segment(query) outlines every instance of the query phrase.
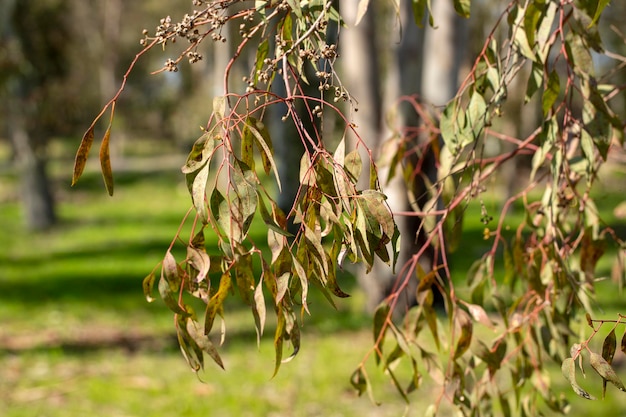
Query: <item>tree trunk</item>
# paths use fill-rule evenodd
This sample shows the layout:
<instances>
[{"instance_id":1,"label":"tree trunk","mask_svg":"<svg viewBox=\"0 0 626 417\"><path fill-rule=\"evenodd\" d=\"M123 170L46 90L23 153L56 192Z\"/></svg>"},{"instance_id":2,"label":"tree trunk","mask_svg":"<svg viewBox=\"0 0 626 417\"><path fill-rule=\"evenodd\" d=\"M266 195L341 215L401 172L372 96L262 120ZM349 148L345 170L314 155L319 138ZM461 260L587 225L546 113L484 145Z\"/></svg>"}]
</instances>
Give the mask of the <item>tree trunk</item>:
<instances>
[{"instance_id":1,"label":"tree trunk","mask_svg":"<svg viewBox=\"0 0 626 417\"><path fill-rule=\"evenodd\" d=\"M24 117L20 114L13 114L9 121L9 133L15 153L15 162L19 175L20 198L22 203L23 218L27 229L36 231L46 229L56 223L55 205L46 169L46 161L38 147L35 141L25 128Z\"/></svg>"}]
</instances>

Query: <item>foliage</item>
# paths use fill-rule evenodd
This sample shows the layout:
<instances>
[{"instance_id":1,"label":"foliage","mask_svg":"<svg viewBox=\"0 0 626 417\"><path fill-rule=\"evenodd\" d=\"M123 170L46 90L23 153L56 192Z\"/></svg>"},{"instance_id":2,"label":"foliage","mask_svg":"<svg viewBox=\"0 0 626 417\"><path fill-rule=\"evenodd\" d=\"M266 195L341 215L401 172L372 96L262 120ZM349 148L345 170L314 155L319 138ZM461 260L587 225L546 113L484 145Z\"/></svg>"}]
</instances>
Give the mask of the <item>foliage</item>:
<instances>
[{"instance_id":1,"label":"foliage","mask_svg":"<svg viewBox=\"0 0 626 417\"><path fill-rule=\"evenodd\" d=\"M495 401L503 415L541 415L540 397L551 410L565 412L568 404L554 393L542 367L547 359L562 363L564 375L578 393L586 394L575 382L573 361L585 346L568 354L566 345L577 317L593 309L596 265L610 245L619 249L615 272L620 282L624 280L623 241L599 217L592 195L601 166L623 141L623 125L610 102L622 89L612 83L613 70L601 75L593 58L605 52L597 23L607 7L606 1L567 2L531 0L509 2L496 22L455 98L438 115L415 98L406 98L420 116L421 124L395 133L387 148L391 176L399 165L409 184L419 175L426 153L437 155L439 177L429 188L430 203L402 215L419 216L429 239L400 271L395 290L374 314L374 345L350 379L357 391L373 394L365 364L371 357L385 371L403 398L420 387L426 374L440 387L427 414L434 415L444 399L467 415L492 415ZM205 39L225 40L228 25L239 25L239 37L235 52L224 72L224 95L213 98L213 112L182 169L193 204L192 230L188 238L175 237L162 262L158 284L156 269L144 281L146 296L151 301L153 285L175 315L180 347L193 370L202 369L204 352L222 366L213 338L215 318L225 316L224 300L235 291L250 307L260 339L267 316L265 299L269 293L277 322L274 338L276 365L297 355L310 283L316 285L333 304L332 296L345 297L337 281L337 268L345 257L371 269L375 258L395 265L399 235L372 159L363 162L357 149L365 146L339 104L355 105L335 70L337 47L328 43L331 29L342 22L331 1L193 1L197 9L176 23L169 17L162 19L153 36L144 31L143 48L133 63L154 46L171 47L177 40L188 42L176 58L168 59L161 71L175 71L186 57L192 64L202 58L199 47ZM289 213L281 211L272 196L271 188L282 189L273 147L280 145L268 127L268 115L278 104L287 107L282 121L293 123L306 150L300 161L299 192ZM492 246L470 269L465 290L451 275L446 255L461 247L464 212L473 199L482 203L485 240ZM527 138L514 138L497 129L512 83L524 76L526 103L540 102L541 123ZM532 154L528 183L506 199L495 222L480 198L488 183L510 163ZM354 133L358 139L353 151L343 138L332 152L316 124L329 111L343 124L339 134ZM95 125L108 109L112 117L124 84L86 132L76 157L73 184L79 179L93 141ZM393 314L402 290L418 278L417 305L399 324ZM251 49L255 56L244 91L237 93L231 76L234 65ZM607 381L622 387L606 356L590 353L592 366ZM102 170L108 191L112 194L113 184L107 148L112 126L110 122L101 145ZM267 224L267 254L248 233L255 217ZM443 266L424 272L417 260L432 245ZM525 219L510 233L504 219L515 208L524 210ZM206 253L205 230L217 236L220 255ZM203 320L199 319L187 301L190 296L207 304ZM414 14L421 24L430 2L413 0ZM444 294L445 322L433 302L436 291ZM172 250L177 241L185 242L186 258L176 260ZM408 362L410 377L404 382L396 371L399 362ZM469 17L469 1L454 1L457 13ZM359 182L365 164L369 165L369 186L362 190ZM319 96L305 94L304 84L318 84ZM415 149L408 146L414 133L425 139ZM494 274L496 263L503 263L506 275L500 279ZM291 342L293 353L283 360L284 340ZM484 328L496 330L495 340L480 335ZM278 95L271 87L283 83L285 95ZM361 0L358 15L366 12L369 1ZM493 143L509 144L493 154ZM290 234L287 223L295 223L298 231ZM261 275L255 278L253 265L260 265Z\"/></svg>"}]
</instances>

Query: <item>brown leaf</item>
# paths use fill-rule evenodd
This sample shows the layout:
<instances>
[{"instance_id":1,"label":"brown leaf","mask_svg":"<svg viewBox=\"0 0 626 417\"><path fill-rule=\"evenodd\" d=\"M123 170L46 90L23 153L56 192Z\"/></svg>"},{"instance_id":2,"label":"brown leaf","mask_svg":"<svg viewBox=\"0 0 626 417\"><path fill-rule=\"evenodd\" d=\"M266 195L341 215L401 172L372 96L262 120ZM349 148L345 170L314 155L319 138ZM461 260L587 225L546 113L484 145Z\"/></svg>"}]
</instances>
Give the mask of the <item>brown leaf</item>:
<instances>
[{"instance_id":1,"label":"brown leaf","mask_svg":"<svg viewBox=\"0 0 626 417\"><path fill-rule=\"evenodd\" d=\"M71 185L74 186L82 174L84 170L87 161L88 155L94 140L95 120L93 125L92 124L84 134L76 154L75 159L72 183Z\"/></svg>"},{"instance_id":2,"label":"brown leaf","mask_svg":"<svg viewBox=\"0 0 626 417\"><path fill-rule=\"evenodd\" d=\"M612 329L610 333L606 337L603 343L602 356L607 362L609 364L611 364L616 350L616 340L615 329ZM607 381L603 379L602 397L604 398L605 396Z\"/></svg>"},{"instance_id":3,"label":"brown leaf","mask_svg":"<svg viewBox=\"0 0 626 417\"><path fill-rule=\"evenodd\" d=\"M106 130L101 143L99 155L102 173L106 189L109 195L112 196L113 195L114 187L113 177L110 158L110 149L109 145L111 128L111 122Z\"/></svg>"},{"instance_id":4,"label":"brown leaf","mask_svg":"<svg viewBox=\"0 0 626 417\"><path fill-rule=\"evenodd\" d=\"M620 346L620 350L625 354L626 354L626 332L625 332L621 340Z\"/></svg>"}]
</instances>

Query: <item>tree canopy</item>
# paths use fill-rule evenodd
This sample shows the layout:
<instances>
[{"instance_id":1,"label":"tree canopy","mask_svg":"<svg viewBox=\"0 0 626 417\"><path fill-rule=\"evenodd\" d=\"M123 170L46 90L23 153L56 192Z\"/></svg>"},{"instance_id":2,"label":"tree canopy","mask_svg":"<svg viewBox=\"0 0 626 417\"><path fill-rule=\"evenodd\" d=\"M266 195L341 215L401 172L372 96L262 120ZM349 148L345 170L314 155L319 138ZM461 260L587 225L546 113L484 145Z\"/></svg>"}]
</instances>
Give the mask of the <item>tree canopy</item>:
<instances>
[{"instance_id":1,"label":"tree canopy","mask_svg":"<svg viewBox=\"0 0 626 417\"><path fill-rule=\"evenodd\" d=\"M100 146L100 160L106 189L113 195L113 178L109 150L116 104L135 64L151 49L162 48L173 54L157 72L177 71L180 65L205 59L205 43L231 45L232 55L223 68L222 93L211 98L212 110L182 169L193 205L182 221L192 224L189 236L176 234L161 263L143 280L146 298L153 300L153 286L176 318L176 329L183 354L194 371L204 367L204 354L223 367L214 337L217 319L226 317L225 299L236 294L250 307L259 339L263 334L268 313L275 315L275 370L298 354L310 287L322 292L332 306L335 297L346 297L337 272L346 261L363 264L368 271L379 261L397 269L397 284L373 314L373 348L350 378L355 389L373 396L365 363L371 360L384 370L405 400L428 378L439 387L427 414L435 415L442 402L449 402L465 415L492 415L495 407L504 415L540 415L543 408L564 412L569 405L554 392L543 368L548 361L558 362L577 395L592 398L575 380L575 361L585 356L604 381L626 390L610 364L617 348L615 328L605 339L601 354L591 351L589 343L601 326L624 323L621 315L614 321L594 319L596 267L602 256L612 256L613 276L620 286L624 279L624 240L601 218L593 196L601 169L624 142L622 82L624 56L607 48L600 25L613 6L607 1L515 0L500 6L453 99L440 109L415 96L401 98L417 116L415 125L398 128L391 122L389 138L377 159L351 118L360 105L341 78L342 9L330 0L193 1L193 10L179 19L163 17L154 31L143 30L142 46L117 92L86 131L76 155L73 184L80 178L100 123L106 125ZM447 257L462 250L465 213L479 203L485 238L491 248L476 258L465 279L451 276ZM299 164L299 186L293 205L285 211L275 201L283 186L275 148L302 143L303 155L294 155L291 164ZM523 185L500 200L497 212L487 210L482 197L488 184L497 179L506 167L527 161ZM397 265L400 233L395 221L400 216L416 216L427 238L406 263ZM536 123L525 137L515 137L504 129L505 107L514 99L536 109ZM412 202L426 201L406 212L391 212L385 188L391 177L403 177ZM435 25L428 0L412 0L413 19L418 26ZM395 311L404 288L417 280L414 309ZM273 116L295 127L296 137L277 137L269 126ZM453 0L456 12L467 20L480 1ZM418 260L429 249L442 261L429 272L423 269ZM248 233L254 220L267 225L266 242L261 243ZM583 316L593 331L588 340L579 340L575 329ZM424 160L435 155L436 178L430 181L423 173ZM416 178L429 182L425 195L411 195ZM373 5L367 0L358 1L357 25ZM404 9L392 0L386 6L399 22ZM217 237L219 251L204 247L207 232ZM202 316L192 309L191 299L200 299L206 307ZM175 258L173 247L182 243L187 249L184 257ZM443 308L440 312L434 302L437 293L443 294ZM510 227L514 211L523 211L523 218ZM610 36L623 37L617 26ZM285 341L292 346L287 358Z\"/></svg>"}]
</instances>

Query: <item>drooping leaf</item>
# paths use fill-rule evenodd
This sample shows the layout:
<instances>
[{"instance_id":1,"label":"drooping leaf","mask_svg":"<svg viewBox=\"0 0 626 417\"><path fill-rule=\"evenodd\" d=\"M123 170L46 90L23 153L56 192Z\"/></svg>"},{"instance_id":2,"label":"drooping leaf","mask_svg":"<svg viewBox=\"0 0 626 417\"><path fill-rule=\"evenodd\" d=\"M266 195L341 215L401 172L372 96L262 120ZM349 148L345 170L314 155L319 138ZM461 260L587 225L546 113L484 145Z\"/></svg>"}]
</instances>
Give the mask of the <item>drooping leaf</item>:
<instances>
[{"instance_id":1,"label":"drooping leaf","mask_svg":"<svg viewBox=\"0 0 626 417\"><path fill-rule=\"evenodd\" d=\"M557 99L560 93L560 80L556 70L550 71L550 73L545 91L544 90L542 101L542 108L544 117L548 116L548 115Z\"/></svg>"},{"instance_id":2,"label":"drooping leaf","mask_svg":"<svg viewBox=\"0 0 626 417\"><path fill-rule=\"evenodd\" d=\"M469 18L470 16L470 0L454 0L454 6L455 10L461 17L465 18Z\"/></svg>"},{"instance_id":3,"label":"drooping leaf","mask_svg":"<svg viewBox=\"0 0 626 417\"><path fill-rule=\"evenodd\" d=\"M181 169L182 173L187 174L193 173L199 170L208 163L215 149L216 143L217 141L212 132L205 132L195 142L188 156L185 164Z\"/></svg>"},{"instance_id":4,"label":"drooping leaf","mask_svg":"<svg viewBox=\"0 0 626 417\"><path fill-rule=\"evenodd\" d=\"M275 359L275 367L273 377L276 376L282 362L283 348L283 338L285 330L286 322L285 317L280 306L276 308L277 321L276 328L274 337Z\"/></svg>"},{"instance_id":5,"label":"drooping leaf","mask_svg":"<svg viewBox=\"0 0 626 417\"><path fill-rule=\"evenodd\" d=\"M255 281L252 268L252 255L248 252L238 257L235 267L235 277L238 290L243 301L250 306L254 306L253 302L255 287Z\"/></svg>"},{"instance_id":6,"label":"drooping leaf","mask_svg":"<svg viewBox=\"0 0 626 417\"><path fill-rule=\"evenodd\" d=\"M254 83L257 84L259 80L259 76L262 72L265 62L264 62L268 55L269 51L269 41L266 37L264 40L259 43L258 48L256 55L255 67L254 76Z\"/></svg>"},{"instance_id":7,"label":"drooping leaf","mask_svg":"<svg viewBox=\"0 0 626 417\"><path fill-rule=\"evenodd\" d=\"M260 346L260 339L263 334L267 315L266 310L265 301L263 293L263 284L261 280L255 288L254 297L254 304L253 311L255 319L255 323L257 332L257 346Z\"/></svg>"},{"instance_id":8,"label":"drooping leaf","mask_svg":"<svg viewBox=\"0 0 626 417\"><path fill-rule=\"evenodd\" d=\"M225 198L223 194L216 188L214 188L211 194L210 203L211 208L210 212L213 217L218 225L227 236L232 240L231 222L231 218L229 206L228 202Z\"/></svg>"},{"instance_id":9,"label":"drooping leaf","mask_svg":"<svg viewBox=\"0 0 626 417\"><path fill-rule=\"evenodd\" d=\"M595 397L591 395L581 387L580 387L576 381L575 374L575 367L574 360L570 357L565 359L562 363L561 367L562 373L566 379L570 384L575 393L583 398L590 400L595 400Z\"/></svg>"},{"instance_id":10,"label":"drooping leaf","mask_svg":"<svg viewBox=\"0 0 626 417\"><path fill-rule=\"evenodd\" d=\"M179 293L174 292L170 284L162 275L159 281L158 286L159 293L166 306L172 311L177 314L184 316L188 314L187 311L180 306L177 299Z\"/></svg>"},{"instance_id":11,"label":"drooping leaf","mask_svg":"<svg viewBox=\"0 0 626 417\"><path fill-rule=\"evenodd\" d=\"M191 194L193 203L200 220L205 224L208 222L208 217L207 206L205 201L206 193L206 188L210 165L207 163L195 176L191 188Z\"/></svg>"},{"instance_id":12,"label":"drooping leaf","mask_svg":"<svg viewBox=\"0 0 626 417\"><path fill-rule=\"evenodd\" d=\"M87 161L88 155L94 140L95 120L93 125L91 125L84 134L76 154L75 159L72 181L71 185L74 186L82 174L84 170Z\"/></svg>"},{"instance_id":13,"label":"drooping leaf","mask_svg":"<svg viewBox=\"0 0 626 417\"><path fill-rule=\"evenodd\" d=\"M617 375L615 371L609 363L600 355L594 352L590 352L590 358L589 360L591 365L598 374L605 380L610 382L622 391L626 392L626 388L622 382Z\"/></svg>"},{"instance_id":14,"label":"drooping leaf","mask_svg":"<svg viewBox=\"0 0 626 417\"><path fill-rule=\"evenodd\" d=\"M109 195L112 196L113 195L114 187L113 175L111 166L110 153L110 147L109 145L111 129L111 123L109 123L102 140L100 148L99 157L101 166L101 170L106 189ZM113 116L113 112L111 116Z\"/></svg>"},{"instance_id":15,"label":"drooping leaf","mask_svg":"<svg viewBox=\"0 0 626 417\"><path fill-rule=\"evenodd\" d=\"M255 168L254 153L254 147L255 137L252 133L250 129L250 124L246 123L242 131L240 146L241 146L241 158L242 162L248 166L253 172Z\"/></svg>"},{"instance_id":16,"label":"drooping leaf","mask_svg":"<svg viewBox=\"0 0 626 417\"><path fill-rule=\"evenodd\" d=\"M612 362L616 349L616 340L615 329L612 329L603 341L602 356L607 362L610 365ZM607 382L604 378L603 381L602 396L604 399L605 395Z\"/></svg>"},{"instance_id":17,"label":"drooping leaf","mask_svg":"<svg viewBox=\"0 0 626 417\"><path fill-rule=\"evenodd\" d=\"M524 100L527 104L539 89L543 84L543 70L542 66L538 63L533 63L530 75L528 81Z\"/></svg>"},{"instance_id":18,"label":"drooping leaf","mask_svg":"<svg viewBox=\"0 0 626 417\"><path fill-rule=\"evenodd\" d=\"M162 263L162 275L169 284L174 292L178 291L180 287L181 278L179 272L179 268L177 263L174 257L170 251L167 251Z\"/></svg>"},{"instance_id":19,"label":"drooping leaf","mask_svg":"<svg viewBox=\"0 0 626 417\"><path fill-rule=\"evenodd\" d=\"M211 261L209 256L206 251L203 247L199 248L194 246L187 246L187 260L189 265L194 268L197 272L194 278L195 281L198 282L204 281L207 277L211 267Z\"/></svg>"},{"instance_id":20,"label":"drooping leaf","mask_svg":"<svg viewBox=\"0 0 626 417\"><path fill-rule=\"evenodd\" d=\"M355 370L352 375L350 379L351 385L356 389L359 396L360 396L366 391L368 382L366 376L362 367L361 366Z\"/></svg>"},{"instance_id":21,"label":"drooping leaf","mask_svg":"<svg viewBox=\"0 0 626 417\"><path fill-rule=\"evenodd\" d=\"M282 191L281 181L273 154L273 148L271 138L266 126L262 122L255 119L256 118L249 117L246 122L246 126L252 134L256 140L256 144L260 148L260 152L263 164L264 170L268 175L271 169L273 172L279 191Z\"/></svg>"},{"instance_id":22,"label":"drooping leaf","mask_svg":"<svg viewBox=\"0 0 626 417\"><path fill-rule=\"evenodd\" d=\"M262 197L259 194L258 199L258 208L262 218L265 224L273 231L284 236L289 237L293 236L289 231L282 227L279 223L269 211L266 206ZM270 201L274 212L276 209L280 210L276 205L275 201Z\"/></svg>"},{"instance_id":23,"label":"drooping leaf","mask_svg":"<svg viewBox=\"0 0 626 417\"><path fill-rule=\"evenodd\" d=\"M474 139L478 139L488 120L487 105L483 96L478 93L473 93L470 99L467 110L467 115L468 127L472 132Z\"/></svg>"},{"instance_id":24,"label":"drooping leaf","mask_svg":"<svg viewBox=\"0 0 626 417\"><path fill-rule=\"evenodd\" d=\"M412 0L412 6L414 22L422 29L424 25L424 18L428 13L430 26L433 27L434 25L433 17L431 11L431 2L428 0Z\"/></svg>"},{"instance_id":25,"label":"drooping leaf","mask_svg":"<svg viewBox=\"0 0 626 417\"><path fill-rule=\"evenodd\" d=\"M308 293L308 276L305 270L300 262L300 259L292 258L293 266L295 270L296 274L299 278L301 286L302 296L301 294L302 305L305 310L309 313L307 301Z\"/></svg>"},{"instance_id":26,"label":"drooping leaf","mask_svg":"<svg viewBox=\"0 0 626 417\"><path fill-rule=\"evenodd\" d=\"M180 348L183 355L191 369L196 373L204 367L204 363L203 352L193 337L189 333L187 324L190 320L185 316L177 316L177 336Z\"/></svg>"},{"instance_id":27,"label":"drooping leaf","mask_svg":"<svg viewBox=\"0 0 626 417\"><path fill-rule=\"evenodd\" d=\"M145 277L142 282L143 292L144 290L144 295L146 298L147 302L153 302L155 299L152 295L154 285L156 277L156 275L154 271L153 271Z\"/></svg>"},{"instance_id":28,"label":"drooping leaf","mask_svg":"<svg viewBox=\"0 0 626 417\"><path fill-rule=\"evenodd\" d=\"M216 315L222 311L224 302L232 285L230 274L231 273L227 272L221 276L218 290L210 299L207 305L205 315L204 332L205 336L209 334L213 326Z\"/></svg>"},{"instance_id":29,"label":"drooping leaf","mask_svg":"<svg viewBox=\"0 0 626 417\"><path fill-rule=\"evenodd\" d=\"M197 345L203 352L207 353L220 368L224 369L224 365L222 360L215 346L207 334L206 336L197 325L195 321L188 318L187 321L186 328L188 333L193 339Z\"/></svg>"},{"instance_id":30,"label":"drooping leaf","mask_svg":"<svg viewBox=\"0 0 626 417\"><path fill-rule=\"evenodd\" d=\"M469 348L472 340L473 330L473 325L470 317L464 310L458 309L455 319L461 331L461 333L457 341L456 346L454 352L454 359L461 357Z\"/></svg>"},{"instance_id":31,"label":"drooping leaf","mask_svg":"<svg viewBox=\"0 0 626 417\"><path fill-rule=\"evenodd\" d=\"M626 331L622 337L620 344L620 349L625 355L626 353Z\"/></svg>"},{"instance_id":32,"label":"drooping leaf","mask_svg":"<svg viewBox=\"0 0 626 417\"><path fill-rule=\"evenodd\" d=\"M341 289L337 281L336 265L332 261L338 259L341 248L340 242L336 241L333 245L333 247L330 254L326 254L327 260L329 267L326 283L327 288L336 296L340 298L346 298L350 296Z\"/></svg>"},{"instance_id":33,"label":"drooping leaf","mask_svg":"<svg viewBox=\"0 0 626 417\"><path fill-rule=\"evenodd\" d=\"M362 161L359 152L355 149L346 155L344 164L346 170L351 177L353 181L357 181L360 177L362 169Z\"/></svg>"},{"instance_id":34,"label":"drooping leaf","mask_svg":"<svg viewBox=\"0 0 626 417\"><path fill-rule=\"evenodd\" d=\"M598 21L602 13L606 7L606 6L610 4L610 0L598 0L597 3L597 7L595 11L595 13L591 22L588 27L588 28L596 24Z\"/></svg>"}]
</instances>

